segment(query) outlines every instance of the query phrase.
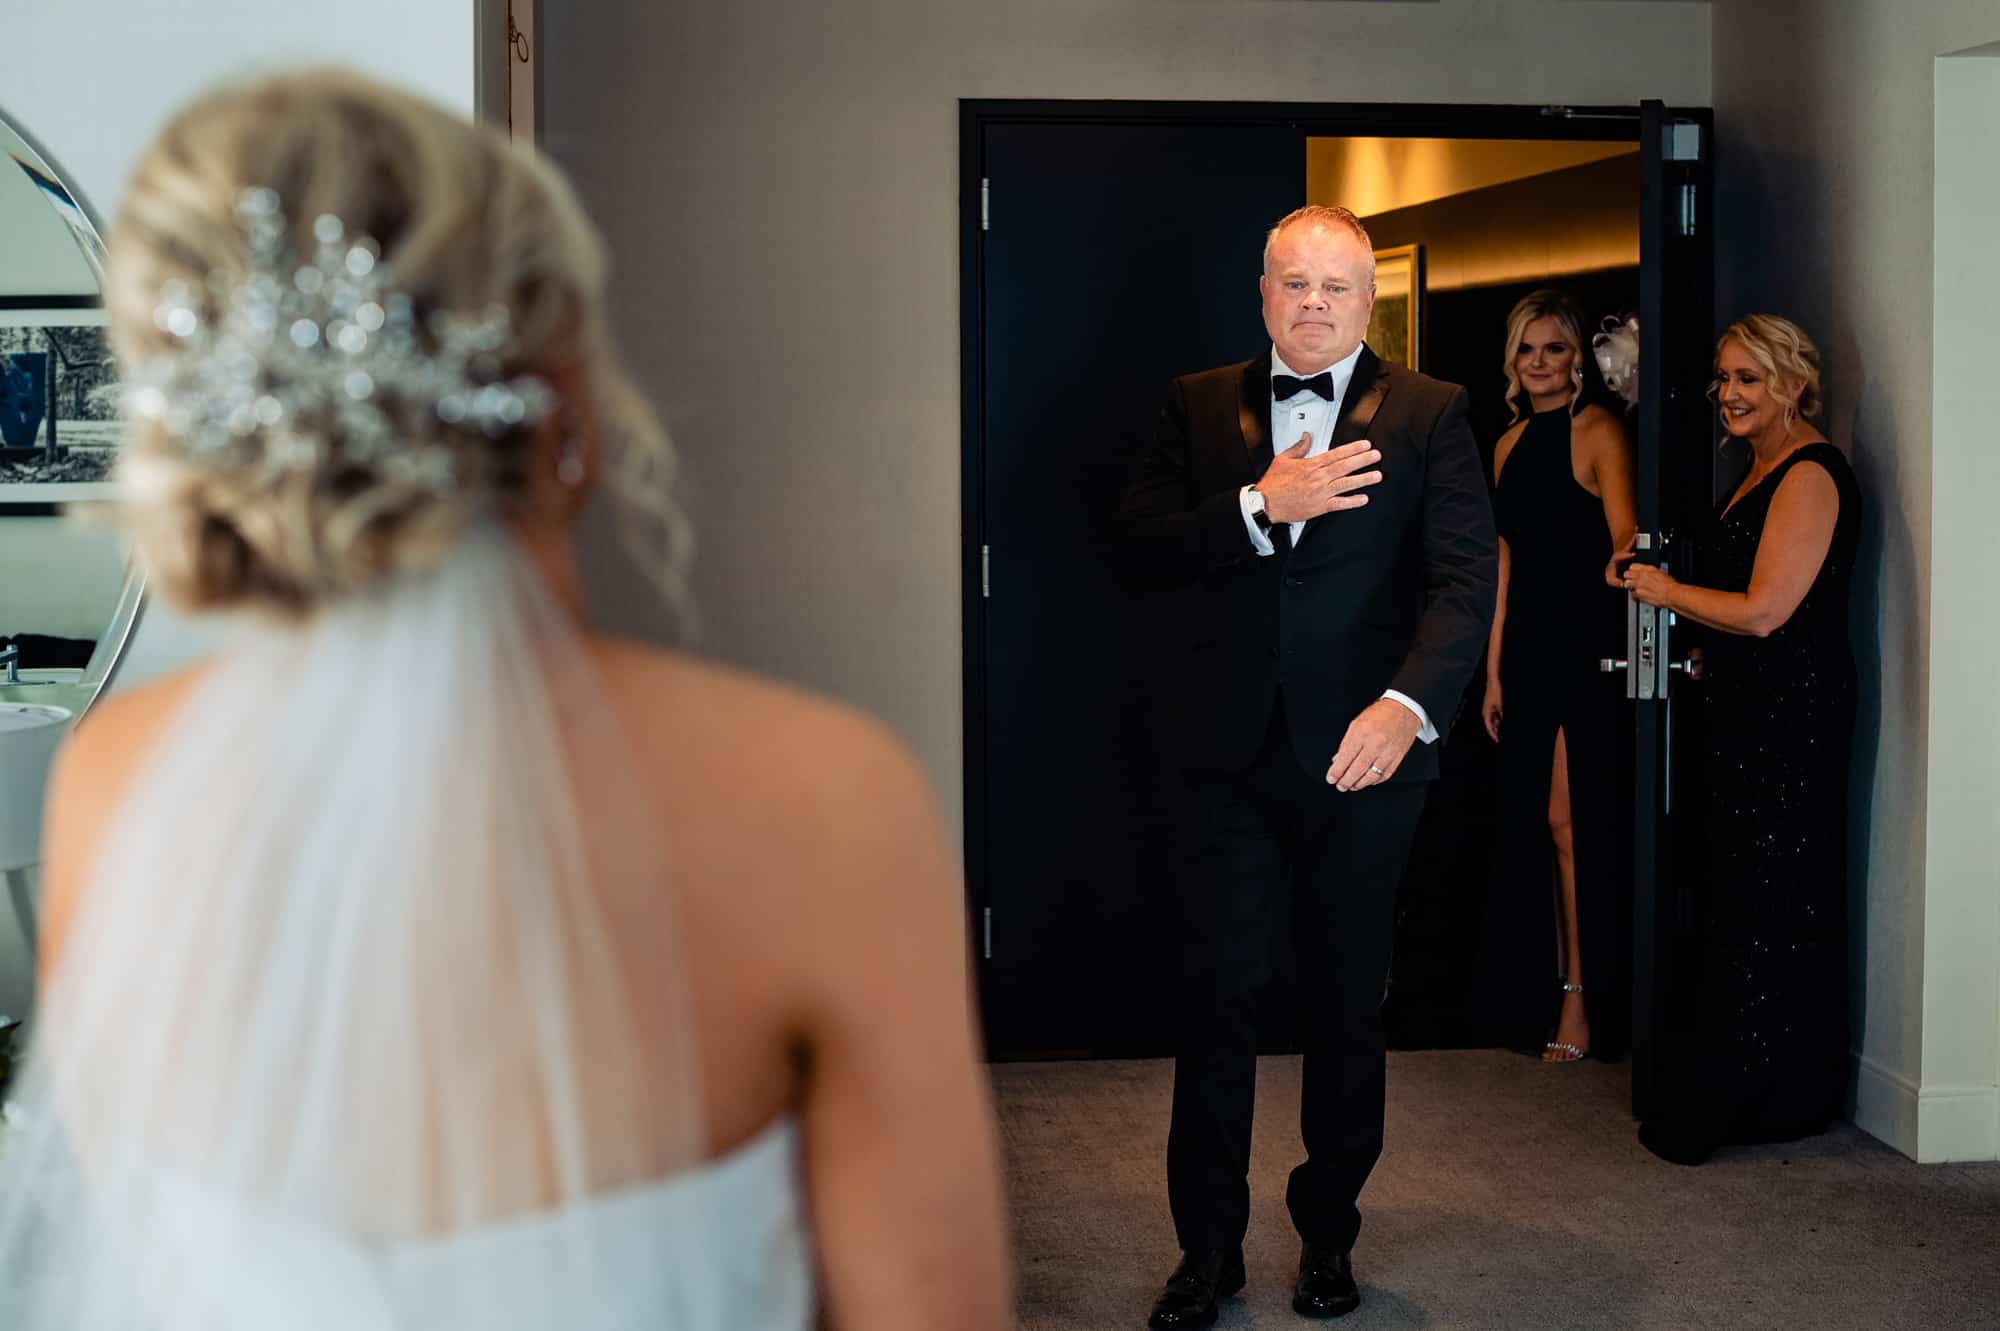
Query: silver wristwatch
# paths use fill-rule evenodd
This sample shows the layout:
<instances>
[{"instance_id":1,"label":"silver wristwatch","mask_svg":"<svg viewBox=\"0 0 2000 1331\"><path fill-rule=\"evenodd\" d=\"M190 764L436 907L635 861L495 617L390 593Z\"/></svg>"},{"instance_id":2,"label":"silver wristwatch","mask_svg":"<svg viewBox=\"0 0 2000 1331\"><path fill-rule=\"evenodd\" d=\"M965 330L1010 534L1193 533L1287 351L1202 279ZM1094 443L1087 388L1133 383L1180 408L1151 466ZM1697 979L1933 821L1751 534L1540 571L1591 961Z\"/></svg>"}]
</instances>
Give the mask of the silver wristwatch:
<instances>
[{"instance_id":1,"label":"silver wristwatch","mask_svg":"<svg viewBox=\"0 0 2000 1331\"><path fill-rule=\"evenodd\" d=\"M1248 511L1251 518L1261 532L1268 533L1271 527L1271 521L1266 511L1266 498L1254 485L1248 488Z\"/></svg>"}]
</instances>

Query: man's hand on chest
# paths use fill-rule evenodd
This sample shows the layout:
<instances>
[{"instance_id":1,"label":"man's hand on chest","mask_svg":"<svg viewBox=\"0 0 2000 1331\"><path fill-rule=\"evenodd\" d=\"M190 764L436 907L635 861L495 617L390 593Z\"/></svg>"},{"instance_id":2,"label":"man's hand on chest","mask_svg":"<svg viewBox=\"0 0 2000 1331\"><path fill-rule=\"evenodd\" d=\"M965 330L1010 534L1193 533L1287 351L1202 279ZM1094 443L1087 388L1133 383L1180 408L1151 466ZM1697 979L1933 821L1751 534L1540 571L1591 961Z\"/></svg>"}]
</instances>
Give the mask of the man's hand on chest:
<instances>
[{"instance_id":1,"label":"man's hand on chest","mask_svg":"<svg viewBox=\"0 0 2000 1331\"><path fill-rule=\"evenodd\" d=\"M1304 522L1331 512L1363 507L1369 500L1365 489L1381 482L1382 472L1374 467L1382 457L1369 440L1361 440L1309 457L1313 440L1304 434L1291 446L1274 457L1271 465L1253 487L1264 496L1265 512L1271 522Z\"/></svg>"}]
</instances>

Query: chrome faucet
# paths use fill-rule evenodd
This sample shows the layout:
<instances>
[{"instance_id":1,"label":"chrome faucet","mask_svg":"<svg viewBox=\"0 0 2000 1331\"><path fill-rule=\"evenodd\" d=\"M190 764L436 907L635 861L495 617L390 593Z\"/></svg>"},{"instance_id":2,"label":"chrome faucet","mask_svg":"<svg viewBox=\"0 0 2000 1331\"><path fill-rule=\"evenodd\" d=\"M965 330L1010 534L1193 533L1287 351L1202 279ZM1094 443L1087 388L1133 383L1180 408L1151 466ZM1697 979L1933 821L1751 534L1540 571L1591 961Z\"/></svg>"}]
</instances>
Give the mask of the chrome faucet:
<instances>
[{"instance_id":1,"label":"chrome faucet","mask_svg":"<svg viewBox=\"0 0 2000 1331\"><path fill-rule=\"evenodd\" d=\"M0 649L0 661L6 668L4 684L15 685L21 683L18 670L19 652L18 645L9 645Z\"/></svg>"}]
</instances>

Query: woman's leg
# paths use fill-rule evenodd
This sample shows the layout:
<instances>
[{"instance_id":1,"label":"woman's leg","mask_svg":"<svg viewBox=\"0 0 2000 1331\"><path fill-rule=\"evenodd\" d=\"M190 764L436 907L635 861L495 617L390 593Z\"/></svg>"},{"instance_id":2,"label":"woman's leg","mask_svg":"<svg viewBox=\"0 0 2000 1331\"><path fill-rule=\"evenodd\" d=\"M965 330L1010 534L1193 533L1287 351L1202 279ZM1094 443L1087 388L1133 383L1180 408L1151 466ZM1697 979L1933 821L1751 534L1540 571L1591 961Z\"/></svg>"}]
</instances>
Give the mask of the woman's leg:
<instances>
[{"instance_id":1,"label":"woman's leg","mask_svg":"<svg viewBox=\"0 0 2000 1331\"><path fill-rule=\"evenodd\" d=\"M1590 1047L1589 1029L1582 990L1581 951L1577 920L1575 857L1566 739L1559 728L1555 740L1547 818L1554 848L1558 897L1557 912L1559 941L1566 985L1555 1035L1541 1057L1547 1062L1572 1062Z\"/></svg>"}]
</instances>

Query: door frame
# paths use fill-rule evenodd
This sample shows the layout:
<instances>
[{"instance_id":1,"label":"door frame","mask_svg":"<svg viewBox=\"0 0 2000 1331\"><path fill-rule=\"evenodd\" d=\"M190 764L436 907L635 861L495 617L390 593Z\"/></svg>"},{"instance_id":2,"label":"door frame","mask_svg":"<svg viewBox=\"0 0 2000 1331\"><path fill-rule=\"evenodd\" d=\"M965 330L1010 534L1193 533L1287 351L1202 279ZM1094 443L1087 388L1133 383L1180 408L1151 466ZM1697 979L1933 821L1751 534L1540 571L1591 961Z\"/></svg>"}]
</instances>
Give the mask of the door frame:
<instances>
[{"instance_id":1,"label":"door frame","mask_svg":"<svg viewBox=\"0 0 2000 1331\"><path fill-rule=\"evenodd\" d=\"M992 888L985 869L989 841L987 720L985 505L984 249L982 239L988 214L984 134L989 125L1052 124L1292 127L1304 138L1319 136L1641 142L1641 107L1485 104L1003 99L960 99L960 140L962 737L964 749L962 816L967 915L982 1015L989 1001ZM988 1049L995 1062L1018 1058L1159 1056L1159 1049ZM1706 141L1713 143L1713 111L1708 108L1668 107L1671 116L1700 123ZM1647 937L1643 951L1650 956L1654 942Z\"/></svg>"}]
</instances>

